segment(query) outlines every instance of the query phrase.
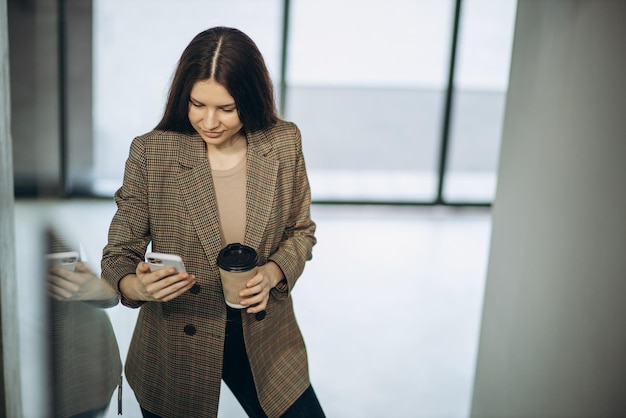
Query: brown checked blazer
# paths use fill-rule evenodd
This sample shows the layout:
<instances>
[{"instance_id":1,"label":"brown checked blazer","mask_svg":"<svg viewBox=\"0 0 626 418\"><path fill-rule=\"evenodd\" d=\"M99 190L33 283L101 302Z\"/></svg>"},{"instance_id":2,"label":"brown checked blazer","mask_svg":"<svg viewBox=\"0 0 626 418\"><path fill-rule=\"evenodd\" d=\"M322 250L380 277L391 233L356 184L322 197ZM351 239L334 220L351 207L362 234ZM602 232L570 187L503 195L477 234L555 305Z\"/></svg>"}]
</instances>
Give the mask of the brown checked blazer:
<instances>
[{"instance_id":1,"label":"brown checked blazer","mask_svg":"<svg viewBox=\"0 0 626 418\"><path fill-rule=\"evenodd\" d=\"M147 246L151 241L153 251L180 254L188 272L195 274L197 284L186 293L168 303L138 302L122 298L122 304L131 307L141 307L125 366L126 377L142 407L164 417L216 417L218 408L226 318L226 309L216 259L221 246L220 227L211 174L204 143L199 135L159 131L154 131L133 139L126 165L123 186L114 194L118 209L110 226L108 243L103 252L102 274L116 289L121 278L134 272L138 263L143 260ZM271 291L265 316L242 313L244 339L260 402L268 417L279 417L309 386L307 358L304 342L294 316L290 293L313 252L315 225L310 216L310 191L302 151L300 131L293 123L280 121L271 128L247 134L247 220L244 244L256 248L261 265L272 259L282 270L287 280Z\"/></svg>"}]
</instances>

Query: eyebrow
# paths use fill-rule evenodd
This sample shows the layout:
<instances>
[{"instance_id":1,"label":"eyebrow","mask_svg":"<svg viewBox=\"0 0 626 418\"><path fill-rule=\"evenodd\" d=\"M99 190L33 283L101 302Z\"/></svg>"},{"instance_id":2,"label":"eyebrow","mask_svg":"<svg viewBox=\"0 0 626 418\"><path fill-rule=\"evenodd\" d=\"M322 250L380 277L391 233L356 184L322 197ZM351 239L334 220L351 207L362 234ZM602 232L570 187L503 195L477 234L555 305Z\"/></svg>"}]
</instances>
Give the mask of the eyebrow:
<instances>
[{"instance_id":1,"label":"eyebrow","mask_svg":"<svg viewBox=\"0 0 626 418\"><path fill-rule=\"evenodd\" d=\"M225 104L217 106L217 107L222 108L230 107L232 106L236 107L236 103L234 102L226 104ZM194 102L198 104L204 105L206 104L194 98L190 95L190 101Z\"/></svg>"}]
</instances>

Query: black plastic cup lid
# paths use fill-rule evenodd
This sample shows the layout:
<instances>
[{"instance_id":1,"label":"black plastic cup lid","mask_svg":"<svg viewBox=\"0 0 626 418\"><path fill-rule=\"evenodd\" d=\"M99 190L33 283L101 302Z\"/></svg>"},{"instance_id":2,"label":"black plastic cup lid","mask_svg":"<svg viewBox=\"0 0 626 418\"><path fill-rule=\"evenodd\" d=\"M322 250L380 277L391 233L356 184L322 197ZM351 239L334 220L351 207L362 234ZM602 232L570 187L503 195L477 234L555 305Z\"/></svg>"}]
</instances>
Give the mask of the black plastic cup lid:
<instances>
[{"instance_id":1,"label":"black plastic cup lid","mask_svg":"<svg viewBox=\"0 0 626 418\"><path fill-rule=\"evenodd\" d=\"M251 247L238 243L232 243L223 248L220 252L217 259L217 266L224 270L234 272L242 272L250 270L256 266L258 262L258 257L256 251Z\"/></svg>"}]
</instances>

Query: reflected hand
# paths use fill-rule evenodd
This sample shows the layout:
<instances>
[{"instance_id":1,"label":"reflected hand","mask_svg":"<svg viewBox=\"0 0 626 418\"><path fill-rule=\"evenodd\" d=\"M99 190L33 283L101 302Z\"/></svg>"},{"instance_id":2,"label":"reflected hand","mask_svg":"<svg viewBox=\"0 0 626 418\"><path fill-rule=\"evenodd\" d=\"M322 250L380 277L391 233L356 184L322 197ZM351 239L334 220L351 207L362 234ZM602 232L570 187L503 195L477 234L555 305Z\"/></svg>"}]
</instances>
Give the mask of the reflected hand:
<instances>
[{"instance_id":1,"label":"reflected hand","mask_svg":"<svg viewBox=\"0 0 626 418\"><path fill-rule=\"evenodd\" d=\"M74 272L60 267L52 266L48 269L48 274L47 279L49 296L58 301L66 301L107 300L117 297L116 293L109 284L93 274L93 273L85 263L79 262L76 266Z\"/></svg>"}]
</instances>

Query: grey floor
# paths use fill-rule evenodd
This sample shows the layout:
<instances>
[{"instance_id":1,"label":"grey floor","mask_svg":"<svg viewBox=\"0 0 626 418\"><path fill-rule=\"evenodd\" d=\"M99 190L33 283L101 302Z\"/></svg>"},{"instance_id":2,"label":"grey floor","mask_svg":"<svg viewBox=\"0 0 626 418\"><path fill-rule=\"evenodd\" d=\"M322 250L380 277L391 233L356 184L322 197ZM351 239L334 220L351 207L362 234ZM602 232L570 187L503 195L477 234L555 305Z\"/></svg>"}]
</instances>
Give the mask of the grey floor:
<instances>
[{"instance_id":1,"label":"grey floor","mask_svg":"<svg viewBox=\"0 0 626 418\"><path fill-rule=\"evenodd\" d=\"M314 249L314 258L307 266L293 293L296 314L308 347L312 382L328 417L452 417L467 417L469 413L491 226L490 211L486 209L462 209L395 207L314 206L311 211L318 226L318 244ZM34 290L32 254L37 247L41 223L49 221L81 241L94 269L99 269L99 257L106 240L107 228L115 209L113 201L45 201L17 200L15 214L18 275L18 304L20 311L20 343L23 348L21 357L25 417L36 417L46 391L33 383L40 381L41 354L40 293ZM131 336L137 311L119 306L108 310L124 359ZM218 416L226 418L246 416L228 390L224 388ZM126 385L123 397L124 417L140 417L139 408L131 390ZM118 416L114 399L107 417Z\"/></svg>"}]
</instances>

